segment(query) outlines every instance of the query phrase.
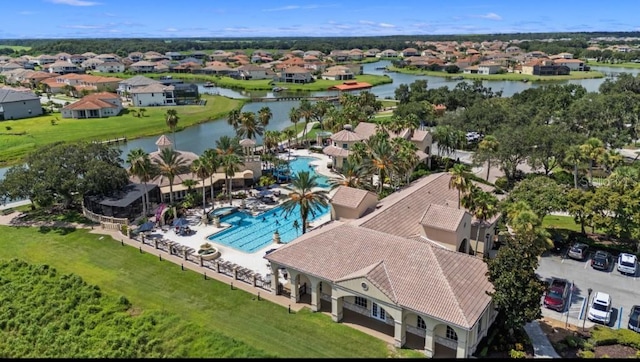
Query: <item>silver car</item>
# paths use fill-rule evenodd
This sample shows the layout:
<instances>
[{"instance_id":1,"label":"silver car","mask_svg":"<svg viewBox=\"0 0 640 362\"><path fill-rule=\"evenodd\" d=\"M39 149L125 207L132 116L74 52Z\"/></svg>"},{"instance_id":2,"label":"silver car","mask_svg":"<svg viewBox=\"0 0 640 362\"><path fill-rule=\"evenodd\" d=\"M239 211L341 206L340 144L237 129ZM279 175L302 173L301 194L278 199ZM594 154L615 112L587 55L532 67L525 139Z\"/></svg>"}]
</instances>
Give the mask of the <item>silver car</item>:
<instances>
[{"instance_id":1,"label":"silver car","mask_svg":"<svg viewBox=\"0 0 640 362\"><path fill-rule=\"evenodd\" d=\"M586 258L588 249L588 245L583 243L575 243L569 250L567 256L573 259L579 260L583 260Z\"/></svg>"}]
</instances>

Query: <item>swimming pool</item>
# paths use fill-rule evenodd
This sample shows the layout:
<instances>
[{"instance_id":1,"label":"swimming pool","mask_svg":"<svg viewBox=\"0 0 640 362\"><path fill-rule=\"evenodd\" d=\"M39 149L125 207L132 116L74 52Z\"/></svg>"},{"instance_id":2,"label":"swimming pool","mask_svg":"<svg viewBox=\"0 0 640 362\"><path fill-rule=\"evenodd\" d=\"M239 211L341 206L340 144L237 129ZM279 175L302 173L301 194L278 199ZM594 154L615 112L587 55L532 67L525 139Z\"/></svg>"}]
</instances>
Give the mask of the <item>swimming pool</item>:
<instances>
[{"instance_id":1,"label":"swimming pool","mask_svg":"<svg viewBox=\"0 0 640 362\"><path fill-rule=\"evenodd\" d=\"M237 211L227 215L221 216L221 222L230 224L231 227L209 236L207 240L248 253L252 253L273 243L273 234L277 229L282 243L288 243L302 234L299 207L293 209L285 219L282 208L278 206L255 216L243 211ZM296 173L302 170L306 170L316 174L314 168L308 164L318 158L310 157L300 157L290 162L291 172ZM318 182L320 187L327 189L329 188L328 178L324 176L318 176ZM329 206L323 208L314 218L310 213L308 221L313 221L329 212ZM293 224L296 219L300 226L297 230Z\"/></svg>"},{"instance_id":2,"label":"swimming pool","mask_svg":"<svg viewBox=\"0 0 640 362\"><path fill-rule=\"evenodd\" d=\"M236 211L237 211L237 207L230 206L232 207L223 207L217 208L210 212L209 215L213 217L214 216L222 217L230 214Z\"/></svg>"}]
</instances>

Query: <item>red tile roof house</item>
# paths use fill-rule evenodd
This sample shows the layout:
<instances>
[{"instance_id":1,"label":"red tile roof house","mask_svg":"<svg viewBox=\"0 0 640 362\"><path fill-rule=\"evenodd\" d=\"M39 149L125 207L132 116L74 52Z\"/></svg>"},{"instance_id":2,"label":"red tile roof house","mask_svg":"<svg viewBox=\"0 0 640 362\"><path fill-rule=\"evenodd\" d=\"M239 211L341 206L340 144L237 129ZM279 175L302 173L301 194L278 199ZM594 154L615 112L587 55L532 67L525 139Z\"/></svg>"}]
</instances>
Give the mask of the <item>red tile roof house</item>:
<instances>
[{"instance_id":1,"label":"red tile roof house","mask_svg":"<svg viewBox=\"0 0 640 362\"><path fill-rule=\"evenodd\" d=\"M344 321L362 328L373 329L384 335L383 339L393 342L395 346L423 350L427 357L446 357L469 358L474 352L498 314L488 293L494 290L486 276L487 265L481 258L464 253L475 234L474 226L479 224L466 210L457 208L457 191L448 187L449 173L438 173L421 178L409 186L379 201L366 191L340 186L331 199L332 221L316 228L265 256L270 263L272 280L279 280L280 268L284 268L288 276L283 285L271 284L272 294L282 294L288 290L292 303L308 303L312 311L328 313L336 323ZM481 226L482 232L495 233L495 219Z\"/></svg>"},{"instance_id":2,"label":"red tile roof house","mask_svg":"<svg viewBox=\"0 0 640 362\"><path fill-rule=\"evenodd\" d=\"M123 109L120 98L117 94L106 92L101 92L88 95L77 101L62 108L62 118L74 118L78 119L91 118L100 118L104 117L117 116Z\"/></svg>"}]
</instances>

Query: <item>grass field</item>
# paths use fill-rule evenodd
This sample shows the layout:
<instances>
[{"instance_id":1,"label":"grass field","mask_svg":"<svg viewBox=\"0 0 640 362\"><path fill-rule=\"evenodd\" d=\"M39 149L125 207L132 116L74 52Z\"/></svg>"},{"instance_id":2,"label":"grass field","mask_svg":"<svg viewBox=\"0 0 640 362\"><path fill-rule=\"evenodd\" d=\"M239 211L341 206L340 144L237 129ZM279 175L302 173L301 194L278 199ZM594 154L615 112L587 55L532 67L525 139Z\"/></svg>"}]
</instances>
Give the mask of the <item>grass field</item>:
<instances>
[{"instance_id":1,"label":"grass field","mask_svg":"<svg viewBox=\"0 0 640 362\"><path fill-rule=\"evenodd\" d=\"M31 48L32 47L20 46L6 45L0 44L0 48L9 48L15 51L22 51L20 50L29 51Z\"/></svg>"},{"instance_id":2,"label":"grass field","mask_svg":"<svg viewBox=\"0 0 640 362\"><path fill-rule=\"evenodd\" d=\"M222 117L232 110L241 108L244 101L225 97L203 95L202 99L208 100L205 106L147 107L144 117L137 117L127 110L120 116L94 119L62 119L59 114L47 115L33 118L10 121L3 121L0 131L0 166L6 166L19 163L28 153L43 145L59 141L100 140L114 139L125 136L130 139L156 135L171 132L166 124L165 112L169 109L176 109L179 117L179 121L176 131L197 124L215 120ZM56 119L56 125L51 124L51 119ZM129 109L139 109L133 107Z\"/></svg>"},{"instance_id":3,"label":"grass field","mask_svg":"<svg viewBox=\"0 0 640 362\"><path fill-rule=\"evenodd\" d=\"M395 353L389 350L383 341L341 324L332 322L330 317L320 313L312 313L307 308L297 313L288 314L287 308L265 301L256 301L253 295L238 289L230 290L229 285L213 280L204 280L201 275L190 271L181 271L180 266L167 261L159 261L157 256L145 253L141 254L135 248L124 246L108 236L90 234L85 230L0 226L0 259L18 258L34 264L47 264L60 272L77 274L90 284L98 285L103 292L116 296L125 296L134 306L143 310L158 310L178 316L181 320L201 327L196 330L186 329L180 333L202 333L202 330L216 331L270 354L285 358L364 358L383 358ZM405 356L418 356L417 351L399 350L399 354ZM192 351L191 356L199 356L198 351ZM206 350L206 346L201 346L201 350Z\"/></svg>"},{"instance_id":4,"label":"grass field","mask_svg":"<svg viewBox=\"0 0 640 362\"><path fill-rule=\"evenodd\" d=\"M582 79L603 78L604 74L600 72L594 71L573 72L569 75L549 76L536 76L524 74L517 74L511 73L486 75L478 74L465 74L463 73L451 74L441 71L412 70L393 67L394 66L388 66L389 70L401 73L416 75L423 75L449 78L456 77L463 77L464 79L479 80L525 81L523 80L534 82L557 81Z\"/></svg>"},{"instance_id":5,"label":"grass field","mask_svg":"<svg viewBox=\"0 0 640 362\"><path fill-rule=\"evenodd\" d=\"M634 63L630 62L622 63L617 63L613 64L604 62L598 62L590 61L585 63L588 65L593 66L613 67L622 68L632 68L639 69L640 67L640 63Z\"/></svg>"},{"instance_id":6,"label":"grass field","mask_svg":"<svg viewBox=\"0 0 640 362\"><path fill-rule=\"evenodd\" d=\"M542 226L546 228L564 229L569 230L580 232L580 225L576 224L572 216L552 215L548 215L543 218Z\"/></svg>"}]
</instances>

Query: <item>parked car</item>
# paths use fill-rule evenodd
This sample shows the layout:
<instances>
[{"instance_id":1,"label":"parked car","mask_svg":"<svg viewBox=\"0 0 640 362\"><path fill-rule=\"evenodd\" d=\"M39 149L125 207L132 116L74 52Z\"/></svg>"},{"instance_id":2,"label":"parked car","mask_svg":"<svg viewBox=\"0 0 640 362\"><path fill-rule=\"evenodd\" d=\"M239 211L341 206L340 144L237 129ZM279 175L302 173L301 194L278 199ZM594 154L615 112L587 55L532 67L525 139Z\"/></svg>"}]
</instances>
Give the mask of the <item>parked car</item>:
<instances>
[{"instance_id":1,"label":"parked car","mask_svg":"<svg viewBox=\"0 0 640 362\"><path fill-rule=\"evenodd\" d=\"M629 315L628 328L629 329L640 333L640 305L634 305L631 309L631 311Z\"/></svg>"},{"instance_id":2,"label":"parked car","mask_svg":"<svg viewBox=\"0 0 640 362\"><path fill-rule=\"evenodd\" d=\"M633 254L625 253L620 253L618 257L617 268L618 271L623 274L634 275L636 274L637 257Z\"/></svg>"},{"instance_id":3,"label":"parked car","mask_svg":"<svg viewBox=\"0 0 640 362\"><path fill-rule=\"evenodd\" d=\"M568 303L572 284L568 280L564 279L553 278L550 283L547 291L544 296L543 303L545 307L555 310L559 312L563 312Z\"/></svg>"},{"instance_id":4,"label":"parked car","mask_svg":"<svg viewBox=\"0 0 640 362\"><path fill-rule=\"evenodd\" d=\"M609 252L603 251L597 251L591 261L592 268L600 270L609 271L610 267L613 262L613 256Z\"/></svg>"},{"instance_id":5,"label":"parked car","mask_svg":"<svg viewBox=\"0 0 640 362\"><path fill-rule=\"evenodd\" d=\"M611 298L609 294L602 292L597 292L594 297L588 311L588 319L594 322L602 323L608 325L610 321L611 314L612 304Z\"/></svg>"},{"instance_id":6,"label":"parked car","mask_svg":"<svg viewBox=\"0 0 640 362\"><path fill-rule=\"evenodd\" d=\"M584 243L576 243L572 245L567 254L567 256L573 259L579 260L583 260L586 258L588 250L588 245Z\"/></svg>"}]
</instances>

